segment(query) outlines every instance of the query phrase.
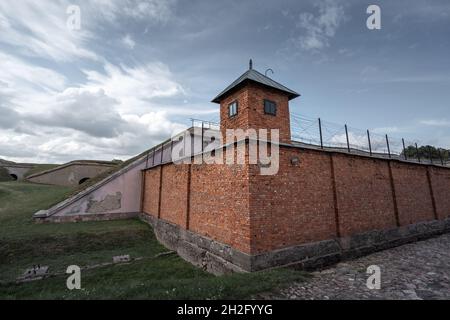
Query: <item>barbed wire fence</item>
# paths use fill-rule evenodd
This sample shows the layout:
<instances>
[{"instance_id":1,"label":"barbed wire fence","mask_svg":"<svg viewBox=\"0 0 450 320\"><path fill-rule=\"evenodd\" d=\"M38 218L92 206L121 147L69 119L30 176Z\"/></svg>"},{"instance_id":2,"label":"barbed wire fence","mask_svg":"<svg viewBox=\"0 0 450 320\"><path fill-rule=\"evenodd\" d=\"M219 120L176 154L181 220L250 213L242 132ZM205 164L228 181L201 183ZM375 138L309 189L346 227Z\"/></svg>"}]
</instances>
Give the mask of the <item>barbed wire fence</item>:
<instances>
[{"instance_id":1,"label":"barbed wire fence","mask_svg":"<svg viewBox=\"0 0 450 320\"><path fill-rule=\"evenodd\" d=\"M348 126L326 121L320 118L313 118L303 115L291 113L291 126L292 140L300 143L317 147L324 149L371 156L390 158L423 163L430 163L444 165L449 165L449 150L441 148L434 148L431 146L425 146L418 140L409 140L381 134L376 130L364 130Z\"/></svg>"},{"instance_id":2,"label":"barbed wire fence","mask_svg":"<svg viewBox=\"0 0 450 320\"><path fill-rule=\"evenodd\" d=\"M291 132L292 140L296 143L320 148L332 151L337 151L370 156L404 160L413 162L437 164L450 166L450 150L422 144L420 140L416 140L400 138L386 134L382 134L377 130L364 130L350 126L327 121L320 118L312 118L302 114L291 113ZM200 132L210 129L215 130L220 130L220 123L217 121L207 121L199 119L191 118L189 120L191 127L203 128Z\"/></svg>"}]
</instances>

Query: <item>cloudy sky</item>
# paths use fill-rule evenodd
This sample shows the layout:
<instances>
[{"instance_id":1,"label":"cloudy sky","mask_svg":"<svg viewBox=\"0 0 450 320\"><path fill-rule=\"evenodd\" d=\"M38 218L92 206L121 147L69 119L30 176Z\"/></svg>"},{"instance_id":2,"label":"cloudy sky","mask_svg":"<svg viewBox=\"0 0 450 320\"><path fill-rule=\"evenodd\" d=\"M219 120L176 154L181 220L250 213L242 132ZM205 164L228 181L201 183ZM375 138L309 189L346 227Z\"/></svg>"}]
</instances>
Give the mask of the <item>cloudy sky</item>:
<instances>
[{"instance_id":1,"label":"cloudy sky","mask_svg":"<svg viewBox=\"0 0 450 320\"><path fill-rule=\"evenodd\" d=\"M218 121L218 106L209 100L247 69L249 58L253 58L255 68L263 73L268 67L274 70L273 78L303 95L291 103L291 111L313 118L320 116L329 121L348 124L358 128L369 128L394 135L450 148L450 6L449 0L343 1L285 1L131 0L49 1L1 0L0 5L0 158L25 162L64 162L75 159L126 159L152 146L188 125L190 117ZM382 30L369 30L366 26L367 8L372 3L381 7ZM79 6L81 15L80 30L68 29L67 22L73 12L67 9L74 5Z\"/></svg>"}]
</instances>

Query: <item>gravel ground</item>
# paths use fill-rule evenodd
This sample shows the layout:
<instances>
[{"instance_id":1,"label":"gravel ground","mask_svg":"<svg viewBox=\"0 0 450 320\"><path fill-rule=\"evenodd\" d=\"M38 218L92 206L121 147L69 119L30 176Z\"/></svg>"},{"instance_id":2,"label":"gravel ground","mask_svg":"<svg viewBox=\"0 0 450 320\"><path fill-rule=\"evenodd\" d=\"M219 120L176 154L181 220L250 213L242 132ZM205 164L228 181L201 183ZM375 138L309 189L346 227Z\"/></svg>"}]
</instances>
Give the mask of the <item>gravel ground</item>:
<instances>
[{"instance_id":1,"label":"gravel ground","mask_svg":"<svg viewBox=\"0 0 450 320\"><path fill-rule=\"evenodd\" d=\"M330 268L312 273L312 278L303 283L295 283L290 287L281 291L264 295L259 298L272 299L304 299L309 300L322 299L450 299L450 233L438 237L394 248L376 253L350 261L340 263ZM366 280L372 275L367 272L367 268L372 265L380 266L381 273L381 289L368 289Z\"/></svg>"}]
</instances>

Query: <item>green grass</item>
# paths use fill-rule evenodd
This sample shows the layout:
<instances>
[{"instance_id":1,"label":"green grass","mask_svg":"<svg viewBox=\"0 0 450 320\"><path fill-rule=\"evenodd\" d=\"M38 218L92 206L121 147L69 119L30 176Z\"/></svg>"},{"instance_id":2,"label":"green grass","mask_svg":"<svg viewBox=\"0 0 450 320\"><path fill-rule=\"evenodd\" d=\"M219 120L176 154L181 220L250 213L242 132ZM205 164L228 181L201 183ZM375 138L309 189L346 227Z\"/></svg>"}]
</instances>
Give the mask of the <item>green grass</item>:
<instances>
[{"instance_id":1,"label":"green grass","mask_svg":"<svg viewBox=\"0 0 450 320\"><path fill-rule=\"evenodd\" d=\"M226 299L247 298L262 292L270 291L294 281L300 281L304 279L305 274L298 271L283 269L247 274L235 274L217 277L207 273L189 264L176 255L154 256L168 250L158 243L150 227L137 219L112 221L57 224L34 224L31 217L35 211L48 208L48 206L67 196L72 190L68 188L19 182L0 182L0 282L0 299ZM35 264L48 265L51 272L64 272L67 266L74 264L83 266L112 261L112 256L130 254L132 258L140 257L144 259L126 264L103 267L82 272L82 290L69 291L66 287L66 276L57 276L40 281L18 284L13 283L17 276L21 275L25 269Z\"/></svg>"},{"instance_id":2,"label":"green grass","mask_svg":"<svg viewBox=\"0 0 450 320\"><path fill-rule=\"evenodd\" d=\"M6 168L0 167L0 182L6 181L10 181L13 180L10 175L8 171L8 170L4 169Z\"/></svg>"}]
</instances>

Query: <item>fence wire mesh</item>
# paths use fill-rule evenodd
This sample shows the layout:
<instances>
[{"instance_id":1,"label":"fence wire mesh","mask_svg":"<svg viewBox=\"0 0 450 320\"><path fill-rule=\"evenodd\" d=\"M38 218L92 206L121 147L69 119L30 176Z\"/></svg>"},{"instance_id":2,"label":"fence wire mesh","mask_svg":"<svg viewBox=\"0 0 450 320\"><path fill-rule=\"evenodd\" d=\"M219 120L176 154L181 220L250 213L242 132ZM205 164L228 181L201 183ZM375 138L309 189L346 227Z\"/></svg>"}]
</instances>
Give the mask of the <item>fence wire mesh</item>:
<instances>
[{"instance_id":1,"label":"fence wire mesh","mask_svg":"<svg viewBox=\"0 0 450 320\"><path fill-rule=\"evenodd\" d=\"M425 163L432 163L444 165L449 165L449 150L430 146L425 146L418 140L405 139L382 134L376 130L365 130L322 120L324 119L316 119L303 115L291 113L291 124L292 140L301 143L323 148L359 154L390 158L394 158Z\"/></svg>"},{"instance_id":2,"label":"fence wire mesh","mask_svg":"<svg viewBox=\"0 0 450 320\"><path fill-rule=\"evenodd\" d=\"M321 119L317 118L312 118L301 114L291 113L291 136L294 143L312 146L312 147L377 157L391 158L423 163L429 163L450 166L450 150L433 146L423 145L420 140L414 139L405 139L387 135L376 129L372 130L364 130L343 124L339 124ZM204 128L200 132L210 129L215 130L220 130L220 123L213 121L208 121L190 118L191 128Z\"/></svg>"}]
</instances>

